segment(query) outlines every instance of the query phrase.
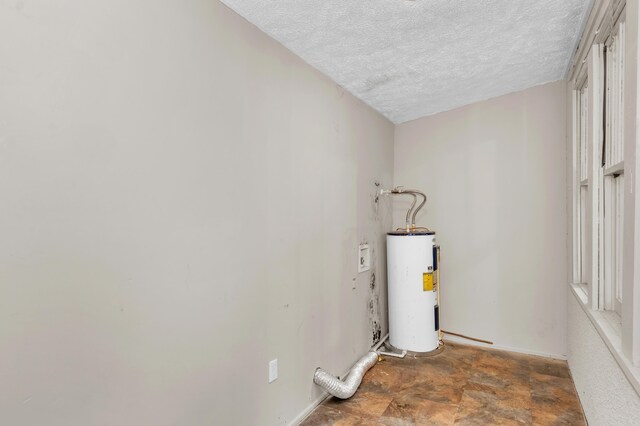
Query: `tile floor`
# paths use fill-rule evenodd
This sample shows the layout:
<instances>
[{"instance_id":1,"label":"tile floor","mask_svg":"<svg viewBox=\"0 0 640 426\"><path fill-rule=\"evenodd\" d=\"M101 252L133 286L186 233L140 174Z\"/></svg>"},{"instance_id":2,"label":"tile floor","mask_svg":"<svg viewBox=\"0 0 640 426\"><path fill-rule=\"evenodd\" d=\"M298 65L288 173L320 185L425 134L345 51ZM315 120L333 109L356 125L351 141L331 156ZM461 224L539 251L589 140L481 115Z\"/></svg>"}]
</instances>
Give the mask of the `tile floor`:
<instances>
[{"instance_id":1,"label":"tile floor","mask_svg":"<svg viewBox=\"0 0 640 426\"><path fill-rule=\"evenodd\" d=\"M350 400L328 399L313 412L302 424L306 426L319 425L532 425L587 425L566 362L539 357L451 343L447 343L442 353L429 358L409 358L401 359L386 357L368 372L356 394Z\"/></svg>"}]
</instances>

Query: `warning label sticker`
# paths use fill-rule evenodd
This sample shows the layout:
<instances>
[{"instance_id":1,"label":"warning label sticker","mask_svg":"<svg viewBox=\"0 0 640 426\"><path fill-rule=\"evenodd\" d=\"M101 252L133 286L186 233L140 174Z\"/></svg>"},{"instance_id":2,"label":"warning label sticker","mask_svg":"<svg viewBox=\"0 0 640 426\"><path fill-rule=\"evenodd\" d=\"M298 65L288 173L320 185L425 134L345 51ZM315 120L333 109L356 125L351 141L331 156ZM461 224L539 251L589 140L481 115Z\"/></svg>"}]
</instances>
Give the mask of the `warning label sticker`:
<instances>
[{"instance_id":1,"label":"warning label sticker","mask_svg":"<svg viewBox=\"0 0 640 426\"><path fill-rule=\"evenodd\" d=\"M433 289L433 273L423 273L423 291L432 291Z\"/></svg>"}]
</instances>

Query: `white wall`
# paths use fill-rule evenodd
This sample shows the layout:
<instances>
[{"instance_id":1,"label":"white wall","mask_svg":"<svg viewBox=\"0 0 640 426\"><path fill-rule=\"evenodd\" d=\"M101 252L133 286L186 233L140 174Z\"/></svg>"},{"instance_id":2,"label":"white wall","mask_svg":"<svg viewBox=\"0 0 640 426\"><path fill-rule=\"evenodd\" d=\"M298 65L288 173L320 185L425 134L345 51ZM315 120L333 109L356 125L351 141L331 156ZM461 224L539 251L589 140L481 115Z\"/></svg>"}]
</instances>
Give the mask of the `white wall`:
<instances>
[{"instance_id":1,"label":"white wall","mask_svg":"<svg viewBox=\"0 0 640 426\"><path fill-rule=\"evenodd\" d=\"M585 413L590 425L601 426L632 426L637 425L640 418L640 400L637 394L621 370L617 363L577 300L569 290L567 298L568 320L568 359L573 379Z\"/></svg>"},{"instance_id":2,"label":"white wall","mask_svg":"<svg viewBox=\"0 0 640 426\"><path fill-rule=\"evenodd\" d=\"M393 125L219 3L211 0L157 1L5 1L0 3L0 378L0 423L13 425L286 424L321 395L311 382L317 365L342 374L372 344L371 302L380 297L376 320L385 328L383 232L390 226L390 213L375 214L371 204L376 178L388 187L392 184ZM370 290L370 274L356 273L356 247L361 240L373 245L377 288ZM279 358L280 379L267 385L267 361Z\"/></svg>"},{"instance_id":3,"label":"white wall","mask_svg":"<svg viewBox=\"0 0 640 426\"><path fill-rule=\"evenodd\" d=\"M394 184L423 189L430 199L418 218L419 224L435 229L442 251L442 325L444 329L494 341L496 345L527 352L559 356L566 355L565 279L567 275L565 155L565 82L555 82L413 121L396 126L395 145ZM406 204L397 202L394 217L396 226L403 223Z\"/></svg>"},{"instance_id":4,"label":"white wall","mask_svg":"<svg viewBox=\"0 0 640 426\"><path fill-rule=\"evenodd\" d=\"M625 221L624 225L625 231L623 253L623 293L630 303L624 303L622 308L623 334L622 343L624 355L636 365L640 365L640 246L640 197L636 196L638 187L640 187L640 176L637 172L640 168L640 153L638 149L638 128L640 124L640 99L638 92L639 67L640 9L638 1L628 1L626 6L625 43L625 106L624 110L625 118L624 128L625 146L625 200L624 213Z\"/></svg>"}]
</instances>

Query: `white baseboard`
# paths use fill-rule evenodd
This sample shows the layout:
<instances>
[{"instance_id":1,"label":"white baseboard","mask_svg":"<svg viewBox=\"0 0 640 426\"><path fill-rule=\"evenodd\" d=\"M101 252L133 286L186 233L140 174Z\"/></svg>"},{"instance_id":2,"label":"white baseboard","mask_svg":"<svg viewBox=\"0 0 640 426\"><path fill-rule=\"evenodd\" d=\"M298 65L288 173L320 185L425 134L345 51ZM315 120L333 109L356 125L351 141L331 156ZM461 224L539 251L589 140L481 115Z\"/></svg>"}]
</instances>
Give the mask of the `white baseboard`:
<instances>
[{"instance_id":1,"label":"white baseboard","mask_svg":"<svg viewBox=\"0 0 640 426\"><path fill-rule=\"evenodd\" d=\"M288 424L292 426L296 426L308 417L314 409L331 396L328 392L324 392L309 405L299 414L292 420ZM345 372L341 375L336 377L343 379L348 375L352 367ZM371 368L375 368L375 364L374 366Z\"/></svg>"},{"instance_id":2,"label":"white baseboard","mask_svg":"<svg viewBox=\"0 0 640 426\"><path fill-rule=\"evenodd\" d=\"M566 355L555 354L528 350L506 346L499 345L493 344L493 345L477 342L454 336L445 335L445 342L447 341L475 346L495 349L500 350L532 355L561 360L568 360Z\"/></svg>"},{"instance_id":3,"label":"white baseboard","mask_svg":"<svg viewBox=\"0 0 640 426\"><path fill-rule=\"evenodd\" d=\"M296 426L298 425L310 415L313 410L317 407L329 397L332 396L325 392L321 395L309 405L290 422L289 425Z\"/></svg>"}]
</instances>

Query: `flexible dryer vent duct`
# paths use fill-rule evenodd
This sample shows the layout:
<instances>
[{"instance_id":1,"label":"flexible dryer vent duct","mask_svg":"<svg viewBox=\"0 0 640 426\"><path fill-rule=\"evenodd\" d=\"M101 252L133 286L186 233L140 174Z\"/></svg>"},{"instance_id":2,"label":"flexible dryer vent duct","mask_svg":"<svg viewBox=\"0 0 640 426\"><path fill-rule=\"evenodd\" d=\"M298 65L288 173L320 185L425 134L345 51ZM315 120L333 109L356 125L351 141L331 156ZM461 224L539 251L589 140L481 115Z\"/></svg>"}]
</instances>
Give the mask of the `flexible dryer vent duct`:
<instances>
[{"instance_id":1,"label":"flexible dryer vent duct","mask_svg":"<svg viewBox=\"0 0 640 426\"><path fill-rule=\"evenodd\" d=\"M330 394L341 399L348 399L355 393L360 384L365 373L378 362L378 355L375 351L370 351L355 364L344 381L343 381L320 368L317 368L314 375L314 383L322 387Z\"/></svg>"}]
</instances>

